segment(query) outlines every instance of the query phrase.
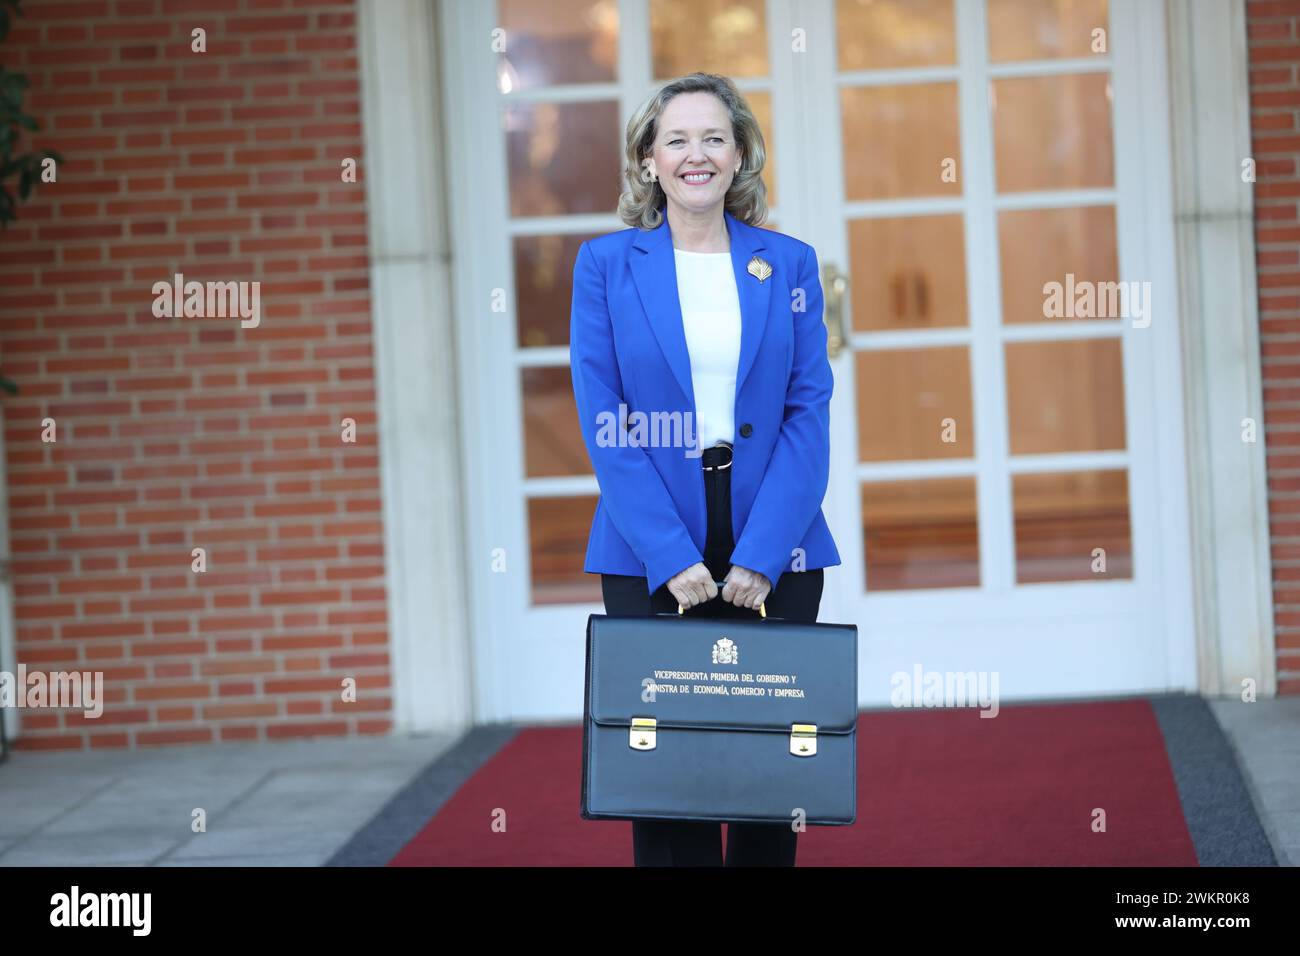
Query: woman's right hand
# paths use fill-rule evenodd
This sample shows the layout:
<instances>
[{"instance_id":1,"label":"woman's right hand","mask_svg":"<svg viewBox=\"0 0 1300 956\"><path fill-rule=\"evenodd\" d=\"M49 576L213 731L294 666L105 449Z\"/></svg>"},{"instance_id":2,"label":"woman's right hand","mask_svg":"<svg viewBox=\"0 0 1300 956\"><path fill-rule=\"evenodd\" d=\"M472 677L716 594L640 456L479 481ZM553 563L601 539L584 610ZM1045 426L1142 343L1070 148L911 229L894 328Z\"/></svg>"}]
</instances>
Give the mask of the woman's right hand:
<instances>
[{"instance_id":1,"label":"woman's right hand","mask_svg":"<svg viewBox=\"0 0 1300 956\"><path fill-rule=\"evenodd\" d=\"M682 608L689 608L713 599L718 593L718 589L714 581L713 576L704 563L696 563L669 579L665 584Z\"/></svg>"}]
</instances>

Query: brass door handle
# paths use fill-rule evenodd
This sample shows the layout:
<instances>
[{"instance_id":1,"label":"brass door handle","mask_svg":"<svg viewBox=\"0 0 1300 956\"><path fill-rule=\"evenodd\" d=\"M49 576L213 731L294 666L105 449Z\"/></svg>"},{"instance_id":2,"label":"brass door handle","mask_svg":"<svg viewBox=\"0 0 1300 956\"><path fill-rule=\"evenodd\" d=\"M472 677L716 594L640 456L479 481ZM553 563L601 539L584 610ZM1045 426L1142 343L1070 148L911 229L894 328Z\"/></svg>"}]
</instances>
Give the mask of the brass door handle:
<instances>
[{"instance_id":1,"label":"brass door handle","mask_svg":"<svg viewBox=\"0 0 1300 956\"><path fill-rule=\"evenodd\" d=\"M844 317L845 294L848 284L848 277L832 263L827 263L822 266L821 277L825 300L823 322L827 329L827 350L829 358L835 359L845 347L846 341Z\"/></svg>"}]
</instances>

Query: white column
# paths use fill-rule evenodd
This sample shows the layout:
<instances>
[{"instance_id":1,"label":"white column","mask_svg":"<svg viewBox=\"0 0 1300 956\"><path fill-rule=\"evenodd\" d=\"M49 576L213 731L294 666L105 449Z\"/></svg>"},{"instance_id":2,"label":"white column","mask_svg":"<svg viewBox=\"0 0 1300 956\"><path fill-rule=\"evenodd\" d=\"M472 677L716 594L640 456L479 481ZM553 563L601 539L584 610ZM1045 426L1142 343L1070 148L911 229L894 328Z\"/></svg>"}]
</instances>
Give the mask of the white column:
<instances>
[{"instance_id":1,"label":"white column","mask_svg":"<svg viewBox=\"0 0 1300 956\"><path fill-rule=\"evenodd\" d=\"M426 0L358 0L365 154L361 162L368 196L370 272L378 396L386 571L395 720L398 731L458 731L472 722L471 642L465 605L463 503L449 259L442 194L444 176L437 113L439 107L434 6Z\"/></svg>"},{"instance_id":2,"label":"white column","mask_svg":"<svg viewBox=\"0 0 1300 956\"><path fill-rule=\"evenodd\" d=\"M1174 205L1182 312L1196 604L1199 687L1204 694L1240 695L1243 680L1253 679L1262 697L1277 692L1253 219L1253 183L1242 182L1242 162L1251 156L1248 66L1244 0L1167 0L1174 163ZM1256 443L1242 441L1242 420L1250 417L1258 424Z\"/></svg>"},{"instance_id":3,"label":"white column","mask_svg":"<svg viewBox=\"0 0 1300 956\"><path fill-rule=\"evenodd\" d=\"M16 674L17 666L13 585L9 569L11 558L8 518L7 464L4 449L0 446L0 669ZM0 721L4 721L5 734L11 749L20 732L20 710L16 707L6 707L0 710ZM3 408L0 404L0 435L4 435L5 421ZM16 694L25 693L25 688L14 685Z\"/></svg>"}]
</instances>

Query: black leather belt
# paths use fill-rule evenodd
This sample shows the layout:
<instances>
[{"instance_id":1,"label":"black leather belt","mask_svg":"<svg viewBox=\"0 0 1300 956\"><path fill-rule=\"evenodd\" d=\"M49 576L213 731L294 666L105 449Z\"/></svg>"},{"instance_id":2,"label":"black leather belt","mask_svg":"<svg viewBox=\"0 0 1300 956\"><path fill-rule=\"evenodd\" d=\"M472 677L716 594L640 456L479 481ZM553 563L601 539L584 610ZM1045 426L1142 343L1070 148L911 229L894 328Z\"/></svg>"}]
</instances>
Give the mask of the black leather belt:
<instances>
[{"instance_id":1,"label":"black leather belt","mask_svg":"<svg viewBox=\"0 0 1300 956\"><path fill-rule=\"evenodd\" d=\"M703 471L722 470L730 467L733 459L733 448L730 443L720 442L714 446L704 450L702 457Z\"/></svg>"}]
</instances>

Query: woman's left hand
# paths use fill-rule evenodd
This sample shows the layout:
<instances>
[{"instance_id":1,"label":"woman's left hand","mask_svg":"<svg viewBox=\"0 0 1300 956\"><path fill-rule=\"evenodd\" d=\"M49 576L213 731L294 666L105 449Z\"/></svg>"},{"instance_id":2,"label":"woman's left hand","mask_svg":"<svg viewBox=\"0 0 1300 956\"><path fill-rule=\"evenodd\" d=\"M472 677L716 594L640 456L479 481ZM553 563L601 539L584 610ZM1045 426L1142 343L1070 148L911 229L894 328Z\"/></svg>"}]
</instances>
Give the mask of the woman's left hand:
<instances>
[{"instance_id":1,"label":"woman's left hand","mask_svg":"<svg viewBox=\"0 0 1300 956\"><path fill-rule=\"evenodd\" d=\"M722 599L737 606L757 610L771 591L771 581L761 573L733 565L724 580L724 586L721 592Z\"/></svg>"}]
</instances>

